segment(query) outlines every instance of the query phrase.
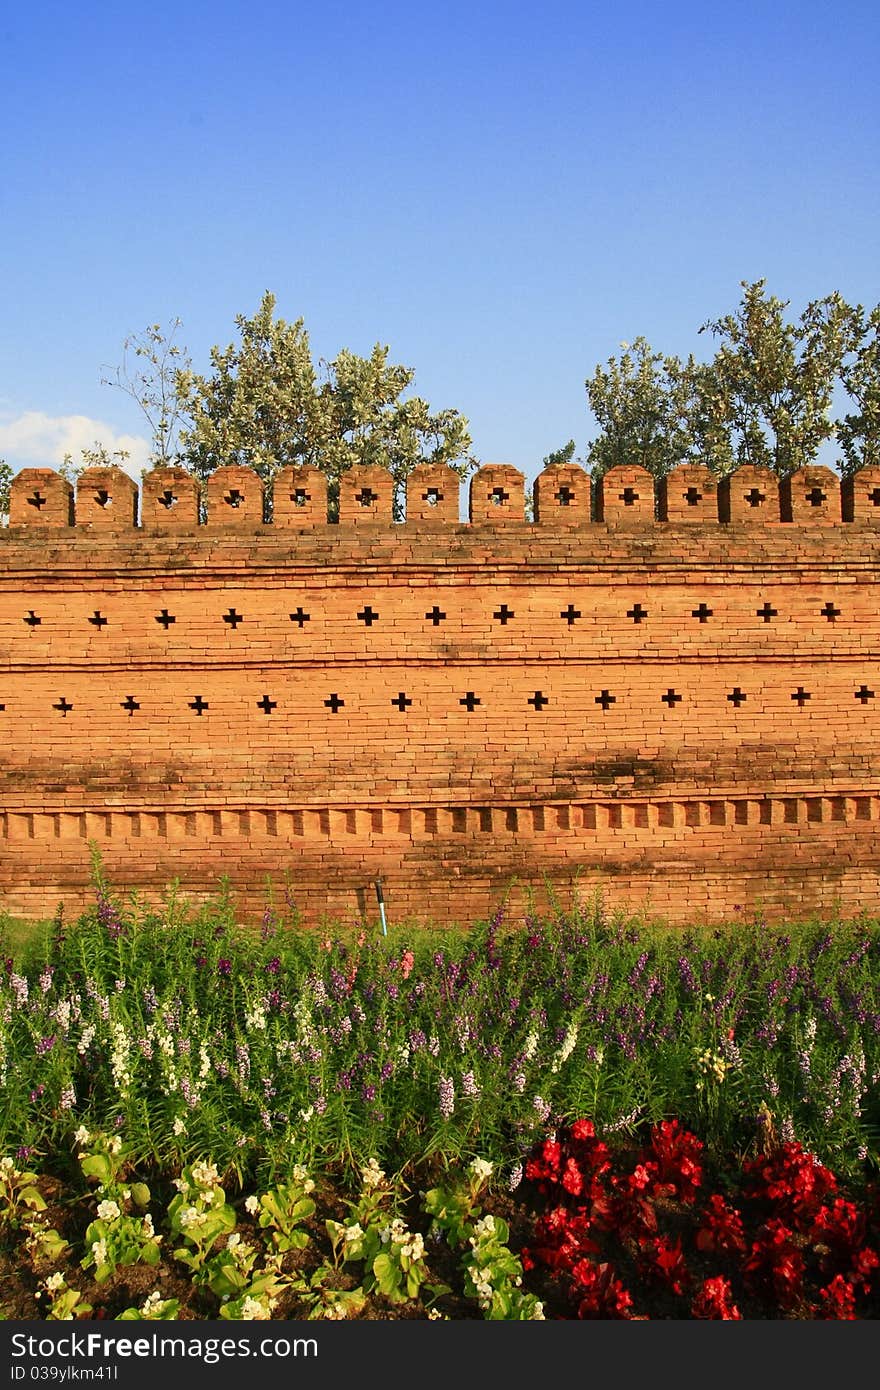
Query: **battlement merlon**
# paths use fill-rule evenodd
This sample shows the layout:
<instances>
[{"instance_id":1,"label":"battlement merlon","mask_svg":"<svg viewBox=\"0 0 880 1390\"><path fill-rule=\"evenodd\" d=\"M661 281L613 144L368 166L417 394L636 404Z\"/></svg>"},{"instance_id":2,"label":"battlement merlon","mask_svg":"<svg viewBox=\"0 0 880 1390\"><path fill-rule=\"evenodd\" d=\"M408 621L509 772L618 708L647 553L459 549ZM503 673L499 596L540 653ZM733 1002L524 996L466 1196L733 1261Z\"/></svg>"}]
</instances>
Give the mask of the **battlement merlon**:
<instances>
[{"instance_id":1,"label":"battlement merlon","mask_svg":"<svg viewBox=\"0 0 880 1390\"><path fill-rule=\"evenodd\" d=\"M552 464L537 475L533 487L533 520L527 520L525 475L509 464L487 462L467 480L468 521L459 521L460 478L449 465L418 465L406 482L405 522L393 521L393 484L389 470L368 465L352 469L341 478L338 522L328 520L327 479L315 468L284 467L273 480L271 519L266 520L265 486L253 469L236 466L218 468L204 488L205 515L200 516L199 481L181 467L158 467L144 474L141 488L118 466L86 468L73 486L52 468L24 468L12 479L9 527L0 532L0 540L13 540L20 531L121 537L129 533L209 536L235 533L258 537L283 531L288 535L357 533L385 528L411 535L461 530L548 531L574 535L589 531L623 528L647 535L665 528L716 526L749 534L778 529L880 528L880 467L867 467L844 480L826 466L810 465L781 480L767 469L744 466L721 481L702 465L684 464L657 481L639 465L619 465L595 480L579 464Z\"/></svg>"}]
</instances>

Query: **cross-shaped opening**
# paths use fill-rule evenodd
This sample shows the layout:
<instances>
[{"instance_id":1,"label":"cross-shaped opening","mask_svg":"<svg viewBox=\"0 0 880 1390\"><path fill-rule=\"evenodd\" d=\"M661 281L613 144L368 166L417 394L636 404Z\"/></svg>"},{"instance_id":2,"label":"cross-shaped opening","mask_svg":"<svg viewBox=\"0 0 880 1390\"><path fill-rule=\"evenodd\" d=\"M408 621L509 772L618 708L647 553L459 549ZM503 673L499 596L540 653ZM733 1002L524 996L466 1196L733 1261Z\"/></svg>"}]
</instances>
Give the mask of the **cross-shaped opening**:
<instances>
[{"instance_id":1,"label":"cross-shaped opening","mask_svg":"<svg viewBox=\"0 0 880 1390\"><path fill-rule=\"evenodd\" d=\"M606 713L610 705L616 702L616 697L610 694L607 689L603 689L598 696L595 697L595 703L599 704L602 708Z\"/></svg>"},{"instance_id":2,"label":"cross-shaped opening","mask_svg":"<svg viewBox=\"0 0 880 1390\"><path fill-rule=\"evenodd\" d=\"M239 508L245 500L244 495L238 488L232 488L223 497L224 502L233 509Z\"/></svg>"},{"instance_id":3,"label":"cross-shaped opening","mask_svg":"<svg viewBox=\"0 0 880 1390\"><path fill-rule=\"evenodd\" d=\"M329 708L334 714L346 703L339 697L337 693L333 692L328 699L323 702L325 706Z\"/></svg>"},{"instance_id":4,"label":"cross-shaped opening","mask_svg":"<svg viewBox=\"0 0 880 1390\"><path fill-rule=\"evenodd\" d=\"M158 496L157 500L160 505L169 510L177 504L178 498L171 488L167 488Z\"/></svg>"},{"instance_id":5,"label":"cross-shaped opening","mask_svg":"<svg viewBox=\"0 0 880 1390\"><path fill-rule=\"evenodd\" d=\"M209 708L209 704L203 700L202 695L197 695L194 700L189 704L189 708L193 709L198 716L201 716L204 711Z\"/></svg>"},{"instance_id":6,"label":"cross-shaped opening","mask_svg":"<svg viewBox=\"0 0 880 1390\"><path fill-rule=\"evenodd\" d=\"M362 621L369 627L378 619L379 615L370 605L366 605L357 615L358 620Z\"/></svg>"},{"instance_id":7,"label":"cross-shaped opening","mask_svg":"<svg viewBox=\"0 0 880 1390\"><path fill-rule=\"evenodd\" d=\"M125 701L121 703L121 707L127 711L130 717L132 717L135 710L140 708L139 704L132 695L128 695Z\"/></svg>"},{"instance_id":8,"label":"cross-shaped opening","mask_svg":"<svg viewBox=\"0 0 880 1390\"><path fill-rule=\"evenodd\" d=\"M820 506L826 499L826 494L818 485L814 485L805 495L807 501L813 506Z\"/></svg>"},{"instance_id":9,"label":"cross-shaped opening","mask_svg":"<svg viewBox=\"0 0 880 1390\"><path fill-rule=\"evenodd\" d=\"M303 507L311 500L311 496L304 488L297 488L291 495L291 500L296 507Z\"/></svg>"},{"instance_id":10,"label":"cross-shaped opening","mask_svg":"<svg viewBox=\"0 0 880 1390\"><path fill-rule=\"evenodd\" d=\"M623 502L624 506L628 507L634 505L639 498L639 493L631 487L627 486L619 495L619 499Z\"/></svg>"},{"instance_id":11,"label":"cross-shaped opening","mask_svg":"<svg viewBox=\"0 0 880 1390\"><path fill-rule=\"evenodd\" d=\"M864 705L871 699L875 698L875 692L867 688L867 686L863 683L855 693L855 698L859 700Z\"/></svg>"},{"instance_id":12,"label":"cross-shaped opening","mask_svg":"<svg viewBox=\"0 0 880 1390\"><path fill-rule=\"evenodd\" d=\"M756 487L752 487L744 496L744 500L748 503L751 508L756 508L766 500L765 495Z\"/></svg>"},{"instance_id":13,"label":"cross-shaped opening","mask_svg":"<svg viewBox=\"0 0 880 1390\"><path fill-rule=\"evenodd\" d=\"M310 620L310 614L304 611L300 605L294 612L289 614L290 621L297 623L301 630L304 623Z\"/></svg>"},{"instance_id":14,"label":"cross-shaped opening","mask_svg":"<svg viewBox=\"0 0 880 1390\"><path fill-rule=\"evenodd\" d=\"M363 487L356 495L357 502L363 507L369 507L379 500L378 495L368 487Z\"/></svg>"},{"instance_id":15,"label":"cross-shaped opening","mask_svg":"<svg viewBox=\"0 0 880 1390\"><path fill-rule=\"evenodd\" d=\"M556 499L561 507L568 507L575 501L575 493L568 486L563 484L554 495Z\"/></svg>"},{"instance_id":16,"label":"cross-shaped opening","mask_svg":"<svg viewBox=\"0 0 880 1390\"><path fill-rule=\"evenodd\" d=\"M422 495L422 500L426 502L432 508L437 506L443 499L443 492L437 488L430 488Z\"/></svg>"},{"instance_id":17,"label":"cross-shaped opening","mask_svg":"<svg viewBox=\"0 0 880 1390\"><path fill-rule=\"evenodd\" d=\"M806 692L800 685L796 692L792 692L791 699L797 702L798 706L801 707L811 698L810 692Z\"/></svg>"},{"instance_id":18,"label":"cross-shaped opening","mask_svg":"<svg viewBox=\"0 0 880 1390\"><path fill-rule=\"evenodd\" d=\"M46 503L48 499L42 496L38 488L26 499L28 504L34 507L39 511Z\"/></svg>"},{"instance_id":19,"label":"cross-shaped opening","mask_svg":"<svg viewBox=\"0 0 880 1390\"><path fill-rule=\"evenodd\" d=\"M489 500L492 505L497 506L501 506L509 501L509 495L505 489L501 486L497 486L489 492Z\"/></svg>"},{"instance_id":20,"label":"cross-shaped opening","mask_svg":"<svg viewBox=\"0 0 880 1390\"><path fill-rule=\"evenodd\" d=\"M230 625L235 630L238 624L243 621L243 616L238 614L235 608L231 607L229 611L223 615L223 621Z\"/></svg>"},{"instance_id":21,"label":"cross-shaped opening","mask_svg":"<svg viewBox=\"0 0 880 1390\"><path fill-rule=\"evenodd\" d=\"M99 610L96 610L92 617L88 617L88 622L96 627L101 628L108 623L108 619L101 614Z\"/></svg>"},{"instance_id":22,"label":"cross-shaped opening","mask_svg":"<svg viewBox=\"0 0 880 1390\"><path fill-rule=\"evenodd\" d=\"M67 713L73 709L72 703L68 703L65 697L61 697L61 700L52 707L58 710L62 713L62 717L66 717Z\"/></svg>"},{"instance_id":23,"label":"cross-shaped opening","mask_svg":"<svg viewBox=\"0 0 880 1390\"><path fill-rule=\"evenodd\" d=\"M509 609L503 602L499 609L493 613L493 619L498 621L505 626L509 619L513 618L515 615L514 611Z\"/></svg>"},{"instance_id":24,"label":"cross-shaped opening","mask_svg":"<svg viewBox=\"0 0 880 1390\"><path fill-rule=\"evenodd\" d=\"M96 503L103 508L111 507L112 503L112 497L108 490L101 488L96 490L94 495Z\"/></svg>"},{"instance_id":25,"label":"cross-shaped opening","mask_svg":"<svg viewBox=\"0 0 880 1390\"><path fill-rule=\"evenodd\" d=\"M29 614L23 620L24 623L32 627L41 624L41 618L35 614L34 610L29 610Z\"/></svg>"},{"instance_id":26,"label":"cross-shaped opening","mask_svg":"<svg viewBox=\"0 0 880 1390\"><path fill-rule=\"evenodd\" d=\"M277 706L277 702L271 700L267 694L264 694L261 700L257 702L257 707L261 709L265 714L269 715Z\"/></svg>"},{"instance_id":27,"label":"cross-shaped opening","mask_svg":"<svg viewBox=\"0 0 880 1390\"><path fill-rule=\"evenodd\" d=\"M176 622L175 616L170 614L166 608L163 608L159 614L155 616L155 621L163 626L166 631L170 625Z\"/></svg>"},{"instance_id":28,"label":"cross-shaped opening","mask_svg":"<svg viewBox=\"0 0 880 1390\"><path fill-rule=\"evenodd\" d=\"M582 613L573 606L573 604L569 604L567 608L560 613L560 617L566 619L568 625L572 625L578 619L582 617Z\"/></svg>"},{"instance_id":29,"label":"cross-shaped opening","mask_svg":"<svg viewBox=\"0 0 880 1390\"><path fill-rule=\"evenodd\" d=\"M828 601L820 611L823 616L830 622L834 622L837 616L841 615L841 610L834 605L831 601Z\"/></svg>"},{"instance_id":30,"label":"cross-shaped opening","mask_svg":"<svg viewBox=\"0 0 880 1390\"><path fill-rule=\"evenodd\" d=\"M682 700L682 696L674 691L673 689L669 689L661 698L671 710L674 706L674 705Z\"/></svg>"},{"instance_id":31,"label":"cross-shaped opening","mask_svg":"<svg viewBox=\"0 0 880 1390\"><path fill-rule=\"evenodd\" d=\"M708 618L713 615L713 610L707 606L704 602L701 602L697 609L693 610L691 616L697 618L702 623L706 622Z\"/></svg>"},{"instance_id":32,"label":"cross-shaped opening","mask_svg":"<svg viewBox=\"0 0 880 1390\"><path fill-rule=\"evenodd\" d=\"M773 617L778 616L778 611L769 604L769 602L766 602L761 609L756 610L756 616L762 618L765 623L770 622Z\"/></svg>"},{"instance_id":33,"label":"cross-shaped opening","mask_svg":"<svg viewBox=\"0 0 880 1390\"><path fill-rule=\"evenodd\" d=\"M628 611L626 616L632 619L635 623L639 623L648 616L648 610L643 609L641 605L637 602L632 609Z\"/></svg>"},{"instance_id":34,"label":"cross-shaped opening","mask_svg":"<svg viewBox=\"0 0 880 1390\"><path fill-rule=\"evenodd\" d=\"M876 487L866 495L868 499L874 506L880 506L880 487Z\"/></svg>"},{"instance_id":35,"label":"cross-shaped opening","mask_svg":"<svg viewBox=\"0 0 880 1390\"><path fill-rule=\"evenodd\" d=\"M686 502L689 506L697 506L703 495L696 487L692 486L685 491L683 495Z\"/></svg>"},{"instance_id":36,"label":"cross-shaped opening","mask_svg":"<svg viewBox=\"0 0 880 1390\"><path fill-rule=\"evenodd\" d=\"M549 703L549 697L544 696L542 692L538 690L528 699L528 703L534 706L536 711L540 711L545 705Z\"/></svg>"},{"instance_id":37,"label":"cross-shaped opening","mask_svg":"<svg viewBox=\"0 0 880 1390\"><path fill-rule=\"evenodd\" d=\"M430 620L435 627L441 622L445 620L447 615L435 604L425 615L426 620Z\"/></svg>"},{"instance_id":38,"label":"cross-shaped opening","mask_svg":"<svg viewBox=\"0 0 880 1390\"><path fill-rule=\"evenodd\" d=\"M408 698L403 691L398 693L397 697L391 699L390 703L398 708L402 713L409 706L412 704L412 699Z\"/></svg>"},{"instance_id":39,"label":"cross-shaped opening","mask_svg":"<svg viewBox=\"0 0 880 1390\"><path fill-rule=\"evenodd\" d=\"M745 701L747 697L737 685L733 691L727 694L726 698L737 708Z\"/></svg>"},{"instance_id":40,"label":"cross-shaped opening","mask_svg":"<svg viewBox=\"0 0 880 1390\"><path fill-rule=\"evenodd\" d=\"M470 713L482 702L475 696L474 692L468 691L465 696L459 700L460 704L466 707Z\"/></svg>"}]
</instances>

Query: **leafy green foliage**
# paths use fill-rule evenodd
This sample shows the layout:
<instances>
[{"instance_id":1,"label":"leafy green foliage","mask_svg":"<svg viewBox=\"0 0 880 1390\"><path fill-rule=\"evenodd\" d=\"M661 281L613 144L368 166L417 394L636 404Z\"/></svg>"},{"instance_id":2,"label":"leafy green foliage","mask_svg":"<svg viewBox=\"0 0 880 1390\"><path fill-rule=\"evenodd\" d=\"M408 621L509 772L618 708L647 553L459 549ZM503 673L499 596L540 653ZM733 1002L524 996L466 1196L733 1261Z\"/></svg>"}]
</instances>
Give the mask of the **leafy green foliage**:
<instances>
[{"instance_id":1,"label":"leafy green foliage","mask_svg":"<svg viewBox=\"0 0 880 1390\"><path fill-rule=\"evenodd\" d=\"M844 471L850 472L880 458L880 306L867 313L861 305L850 306L837 292L810 302L796 322L786 321L787 302L766 293L766 281L742 282L743 295L736 312L705 322L699 332L709 331L718 344L714 357L705 363L656 352L642 336L585 381L588 402L601 430L588 449L588 461L597 477L616 464L638 463L657 478L684 462L704 462L720 477L745 464L767 467L782 478L815 461L823 445L836 439L842 450ZM836 422L831 413L836 391L846 393L853 407Z\"/></svg>"},{"instance_id":2,"label":"leafy green foliage","mask_svg":"<svg viewBox=\"0 0 880 1390\"><path fill-rule=\"evenodd\" d=\"M275 297L267 291L254 317L236 316L240 343L211 349L212 375L202 376L185 367L178 372L176 382L178 408L188 424L181 431L182 461L203 480L220 465L239 464L253 468L267 485L282 466L313 466L330 480L331 506L342 475L355 465L380 465L389 469L394 480L398 513L402 506L402 485L419 462L448 463L464 478L475 465L466 419L453 408L433 413L421 397L401 398L414 379L414 369L388 363L389 348L377 343L367 358L343 348L332 361L314 364L303 319L290 323L275 317Z\"/></svg>"},{"instance_id":3,"label":"leafy green foliage","mask_svg":"<svg viewBox=\"0 0 880 1390\"><path fill-rule=\"evenodd\" d=\"M14 475L11 466L4 460L0 458L0 526L8 521L10 510L10 497L12 480Z\"/></svg>"}]
</instances>

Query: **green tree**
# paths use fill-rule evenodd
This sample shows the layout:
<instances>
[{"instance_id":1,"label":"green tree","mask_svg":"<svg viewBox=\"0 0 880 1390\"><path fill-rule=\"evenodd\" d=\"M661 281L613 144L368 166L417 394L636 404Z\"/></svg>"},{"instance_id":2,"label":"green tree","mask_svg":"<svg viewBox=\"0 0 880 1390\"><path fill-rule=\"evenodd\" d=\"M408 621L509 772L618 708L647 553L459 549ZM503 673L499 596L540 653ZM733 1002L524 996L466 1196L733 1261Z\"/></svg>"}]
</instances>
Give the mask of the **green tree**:
<instances>
[{"instance_id":1,"label":"green tree","mask_svg":"<svg viewBox=\"0 0 880 1390\"><path fill-rule=\"evenodd\" d=\"M11 492L11 485L13 477L13 470L4 460L0 458L0 525L7 525L9 520Z\"/></svg>"},{"instance_id":2,"label":"green tree","mask_svg":"<svg viewBox=\"0 0 880 1390\"><path fill-rule=\"evenodd\" d=\"M569 440L565 446L550 453L542 459L542 466L545 467L570 463L573 461L576 447L574 440Z\"/></svg>"},{"instance_id":3,"label":"green tree","mask_svg":"<svg viewBox=\"0 0 880 1390\"><path fill-rule=\"evenodd\" d=\"M342 349L332 361L314 364L302 318L290 324L275 316L275 297L267 291L254 317L237 316L240 343L211 349L212 375L203 377L186 368L177 373L177 398L187 426L181 430L182 460L203 480L221 464L242 464L253 468L268 486L284 465L311 465L329 477L331 508L336 508L339 478L355 464L379 464L389 469L395 485L395 516L402 516L404 483L419 462L447 462L463 478L476 466L465 416L452 409L433 414L422 398L400 399L415 377L413 369L388 363L388 347L376 344L368 358Z\"/></svg>"},{"instance_id":4,"label":"green tree","mask_svg":"<svg viewBox=\"0 0 880 1390\"><path fill-rule=\"evenodd\" d=\"M600 477L607 469L620 464L639 464L657 478L699 454L695 431L695 400L697 388L697 368L692 357L683 364L678 358L654 351L644 337L638 337L632 344L624 343L620 358L609 358L606 367L599 366L585 384L589 405L600 426L600 435L589 444L587 459L594 477Z\"/></svg>"},{"instance_id":5,"label":"green tree","mask_svg":"<svg viewBox=\"0 0 880 1390\"><path fill-rule=\"evenodd\" d=\"M715 432L705 460L718 471L745 463L768 467L782 478L815 460L821 446L836 434L830 411L851 327L851 310L838 293L810 303L797 323L787 323L784 314L789 302L766 294L764 279L751 283L742 281L743 297L736 313L705 323L699 331L709 330L721 343L711 364L700 372L700 405L702 426Z\"/></svg>"},{"instance_id":6,"label":"green tree","mask_svg":"<svg viewBox=\"0 0 880 1390\"><path fill-rule=\"evenodd\" d=\"M843 455L842 471L849 475L865 465L880 465L880 303L868 313L860 304L849 310L847 343L840 375L841 383L854 408L837 421L836 434Z\"/></svg>"}]
</instances>

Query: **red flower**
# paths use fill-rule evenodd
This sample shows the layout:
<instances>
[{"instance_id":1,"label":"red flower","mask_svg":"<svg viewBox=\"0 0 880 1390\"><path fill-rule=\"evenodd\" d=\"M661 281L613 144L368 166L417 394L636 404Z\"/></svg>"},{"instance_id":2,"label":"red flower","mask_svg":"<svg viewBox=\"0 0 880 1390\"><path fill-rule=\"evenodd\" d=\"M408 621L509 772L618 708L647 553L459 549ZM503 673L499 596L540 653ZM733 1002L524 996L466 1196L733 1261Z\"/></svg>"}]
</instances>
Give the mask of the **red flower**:
<instances>
[{"instance_id":1,"label":"red flower","mask_svg":"<svg viewBox=\"0 0 880 1390\"><path fill-rule=\"evenodd\" d=\"M679 1238L673 1244L667 1236L660 1235L643 1244L643 1256L639 1263L642 1273L661 1282L675 1294L681 1295L692 1281L684 1259Z\"/></svg>"},{"instance_id":2,"label":"red flower","mask_svg":"<svg viewBox=\"0 0 880 1390\"><path fill-rule=\"evenodd\" d=\"M774 1218L765 1223L761 1228L743 1267L744 1276L750 1288L774 1295L782 1308L792 1308L803 1293L804 1258L792 1240L794 1232L781 1221Z\"/></svg>"},{"instance_id":3,"label":"red flower","mask_svg":"<svg viewBox=\"0 0 880 1390\"><path fill-rule=\"evenodd\" d=\"M746 1244L741 1215L737 1209L729 1207L721 1194L712 1194L709 1199L702 1219L702 1223L696 1233L695 1242L697 1250L714 1253L746 1253Z\"/></svg>"},{"instance_id":4,"label":"red flower","mask_svg":"<svg viewBox=\"0 0 880 1390\"><path fill-rule=\"evenodd\" d=\"M842 1275L838 1274L827 1287L820 1290L820 1306L824 1320L857 1320L855 1309L855 1294L851 1285L846 1281Z\"/></svg>"},{"instance_id":5,"label":"red flower","mask_svg":"<svg viewBox=\"0 0 880 1390\"><path fill-rule=\"evenodd\" d=\"M694 1319L742 1320L742 1316L737 1306L731 1302L732 1292L729 1280L721 1276L713 1278L706 1279L691 1306L691 1314Z\"/></svg>"},{"instance_id":6,"label":"red flower","mask_svg":"<svg viewBox=\"0 0 880 1390\"><path fill-rule=\"evenodd\" d=\"M607 1263L597 1265L588 1260L581 1260L571 1269L575 1293L579 1298L577 1315L579 1319L604 1319L627 1320L631 1318L632 1297L615 1275L611 1265Z\"/></svg>"}]
</instances>

